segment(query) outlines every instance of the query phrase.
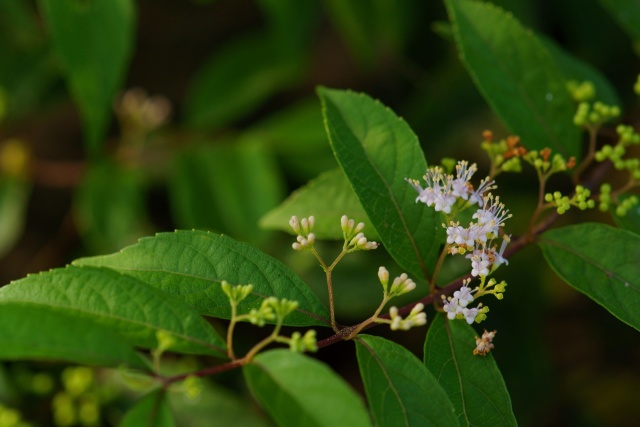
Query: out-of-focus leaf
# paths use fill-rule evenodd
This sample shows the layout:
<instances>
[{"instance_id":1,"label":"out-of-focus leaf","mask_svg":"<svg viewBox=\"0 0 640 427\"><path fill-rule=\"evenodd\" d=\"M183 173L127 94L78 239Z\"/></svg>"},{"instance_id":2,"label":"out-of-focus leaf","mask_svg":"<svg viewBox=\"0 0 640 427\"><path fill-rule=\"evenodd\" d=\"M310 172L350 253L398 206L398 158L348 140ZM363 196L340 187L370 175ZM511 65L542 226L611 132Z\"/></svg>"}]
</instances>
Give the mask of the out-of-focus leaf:
<instances>
[{"instance_id":1,"label":"out-of-focus leaf","mask_svg":"<svg viewBox=\"0 0 640 427\"><path fill-rule=\"evenodd\" d=\"M15 178L4 178L0 180L0 257L10 250L22 233L24 228L26 209L30 191L30 187L24 180Z\"/></svg>"},{"instance_id":2,"label":"out-of-focus leaf","mask_svg":"<svg viewBox=\"0 0 640 427\"><path fill-rule=\"evenodd\" d=\"M274 48L282 58L288 58L306 56L310 50L309 46L313 33L320 21L319 4L317 0L307 0L303 2L296 0L258 0L258 3L262 8L268 19L269 25L269 32L271 35Z\"/></svg>"},{"instance_id":3,"label":"out-of-focus leaf","mask_svg":"<svg viewBox=\"0 0 640 427\"><path fill-rule=\"evenodd\" d=\"M135 12L132 0L96 0L88 1L66 0L40 0L39 5L52 37L54 47L62 62L70 91L81 112L85 128L85 136L89 151L94 153L100 148L109 122L111 106L115 95L121 86L132 50L135 24Z\"/></svg>"},{"instance_id":4,"label":"out-of-focus leaf","mask_svg":"<svg viewBox=\"0 0 640 427\"><path fill-rule=\"evenodd\" d=\"M222 144L184 152L177 158L171 184L172 205L177 222L181 228L194 228L217 229L257 244L264 240L269 235L259 228L258 222L262 215L277 205L284 196L284 182L273 155L263 144L252 139L247 139L235 144Z\"/></svg>"},{"instance_id":5,"label":"out-of-focus leaf","mask_svg":"<svg viewBox=\"0 0 640 427\"><path fill-rule=\"evenodd\" d=\"M633 41L640 41L640 6L636 0L599 0L599 3L608 11L611 16L627 34Z\"/></svg>"},{"instance_id":6,"label":"out-of-focus leaf","mask_svg":"<svg viewBox=\"0 0 640 427\"><path fill-rule=\"evenodd\" d=\"M416 12L420 3L408 0L400 2L381 0L325 0L325 4L328 6L329 16L342 34L351 49L361 62L366 65L371 65L377 60L390 55L395 56L401 53L411 32L416 18L420 14Z\"/></svg>"},{"instance_id":7,"label":"out-of-focus leaf","mask_svg":"<svg viewBox=\"0 0 640 427\"><path fill-rule=\"evenodd\" d=\"M89 365L114 367L124 364L134 368L147 369L147 365L134 351L131 345L123 338L103 325L46 306L10 301L1 301L0 306L0 359L9 360L40 360L63 361Z\"/></svg>"},{"instance_id":8,"label":"out-of-focus leaf","mask_svg":"<svg viewBox=\"0 0 640 427\"><path fill-rule=\"evenodd\" d=\"M640 331L640 256L640 235L597 223L584 223L551 230L543 234L539 240L539 244L549 265L563 280L601 305L622 321Z\"/></svg>"},{"instance_id":9,"label":"out-of-focus leaf","mask_svg":"<svg viewBox=\"0 0 640 427\"><path fill-rule=\"evenodd\" d=\"M243 399L227 387L217 385L212 381L200 381L198 386L202 388L200 394L194 399L185 399L184 393L169 393L167 398L172 409L176 422L179 426L200 427L267 427L273 425L267 421L267 417L258 409L252 400L247 398Z\"/></svg>"},{"instance_id":10,"label":"out-of-focus leaf","mask_svg":"<svg viewBox=\"0 0 640 427\"><path fill-rule=\"evenodd\" d=\"M258 107L271 95L296 81L300 71L300 65L293 59L283 59L276 54L270 39L261 34L235 40L223 49L217 52L209 62L204 65L193 80L188 90L185 111L188 125L198 128L214 129L222 127L249 114Z\"/></svg>"},{"instance_id":11,"label":"out-of-focus leaf","mask_svg":"<svg viewBox=\"0 0 640 427\"><path fill-rule=\"evenodd\" d=\"M525 146L532 149L550 148L566 157L580 155L580 131L572 122L575 108L566 88L566 81L548 51L532 32L526 29L512 16L492 4L466 0L447 0L446 4L454 29L455 38L461 58L480 91L511 132L520 136Z\"/></svg>"},{"instance_id":12,"label":"out-of-focus leaf","mask_svg":"<svg viewBox=\"0 0 640 427\"><path fill-rule=\"evenodd\" d=\"M116 254L79 259L73 262L77 265L89 265L111 268L136 278L169 294L195 308L199 313L229 319L231 312L229 301L219 285L224 279L232 284L253 284L252 294L238 305L238 314L247 313L253 308L258 308L264 299L272 296L298 301L298 309L285 318L285 324L292 326L327 326L329 315L326 308L304 283L285 265L249 244L238 242L226 236L202 231L177 231L173 233L160 233L153 237L143 238L135 245L126 248Z\"/></svg>"},{"instance_id":13,"label":"out-of-focus leaf","mask_svg":"<svg viewBox=\"0 0 640 427\"><path fill-rule=\"evenodd\" d=\"M244 376L251 391L261 405L280 427L334 427L339 426L366 427L371 425L368 414L359 396L349 387L345 381L323 364L306 356L287 350L272 350L260 354L250 363L243 367Z\"/></svg>"},{"instance_id":14,"label":"out-of-focus leaf","mask_svg":"<svg viewBox=\"0 0 640 427\"><path fill-rule=\"evenodd\" d=\"M305 182L323 172L335 167L336 162L328 143L319 102L315 98L301 101L278 111L251 128L247 133L252 137L264 140L267 145L276 151L279 160L289 173L295 174L301 181Z\"/></svg>"},{"instance_id":15,"label":"out-of-focus leaf","mask_svg":"<svg viewBox=\"0 0 640 427\"><path fill-rule=\"evenodd\" d=\"M52 308L100 323L130 340L132 344L147 348L154 348L158 346L156 335L159 330L171 335L175 342L169 350L185 353L216 355L220 357L226 357L224 341L202 317L189 307L155 288L131 277L106 268L82 267L70 267L58 269L26 277L0 289L0 302L18 302L40 307Z\"/></svg>"},{"instance_id":16,"label":"out-of-focus leaf","mask_svg":"<svg viewBox=\"0 0 640 427\"><path fill-rule=\"evenodd\" d=\"M449 427L458 425L453 406L436 379L416 357L404 347L380 337L361 335L356 339L358 362L369 404L377 426L396 426L438 426Z\"/></svg>"},{"instance_id":17,"label":"out-of-focus leaf","mask_svg":"<svg viewBox=\"0 0 640 427\"><path fill-rule=\"evenodd\" d=\"M453 403L459 424L463 426L518 426L512 410L510 397L499 369L490 353L484 356L475 356L473 352L475 345L475 331L462 320L448 321L444 315L438 315L431 323L426 339L424 350L424 361L426 366L438 380Z\"/></svg>"},{"instance_id":18,"label":"out-of-focus leaf","mask_svg":"<svg viewBox=\"0 0 640 427\"><path fill-rule=\"evenodd\" d=\"M175 423L172 417L171 412L166 399L166 395L164 390L157 390L144 397L131 409L127 413L120 423L118 427L174 427Z\"/></svg>"},{"instance_id":19,"label":"out-of-focus leaf","mask_svg":"<svg viewBox=\"0 0 640 427\"><path fill-rule=\"evenodd\" d=\"M265 215L260 221L262 227L294 233L289 224L290 218L295 215L301 218L313 215L315 219L314 233L318 238L342 240L343 235L340 225L340 219L342 215L346 215L358 222L371 223L363 209L357 197L341 169L334 170L321 174L318 178L310 182L304 187L294 192L282 204ZM369 227L363 230L369 240L374 240L379 238L376 230Z\"/></svg>"},{"instance_id":20,"label":"out-of-focus leaf","mask_svg":"<svg viewBox=\"0 0 640 427\"><path fill-rule=\"evenodd\" d=\"M596 99L610 105L616 105L620 106L621 102L615 89L600 71L563 49L556 43L549 38L541 37L541 40L546 48L553 57L556 63L564 75L568 80L583 81L591 81L594 85L596 89Z\"/></svg>"},{"instance_id":21,"label":"out-of-focus leaf","mask_svg":"<svg viewBox=\"0 0 640 427\"><path fill-rule=\"evenodd\" d=\"M385 106L363 94L324 88L319 88L318 93L322 102L326 129L336 157L349 180L372 224L376 229L384 246L397 263L416 279L422 277L428 278L436 262L443 236L439 218L434 209L415 203L417 193L404 178L420 178L426 173L427 165L417 138L408 125Z\"/></svg>"},{"instance_id":22,"label":"out-of-focus leaf","mask_svg":"<svg viewBox=\"0 0 640 427\"><path fill-rule=\"evenodd\" d=\"M77 193L76 204L80 231L89 247L96 252L111 252L133 243L139 238L149 233L145 209L144 178L138 170L128 169L109 161L105 161L91 165Z\"/></svg>"}]
</instances>

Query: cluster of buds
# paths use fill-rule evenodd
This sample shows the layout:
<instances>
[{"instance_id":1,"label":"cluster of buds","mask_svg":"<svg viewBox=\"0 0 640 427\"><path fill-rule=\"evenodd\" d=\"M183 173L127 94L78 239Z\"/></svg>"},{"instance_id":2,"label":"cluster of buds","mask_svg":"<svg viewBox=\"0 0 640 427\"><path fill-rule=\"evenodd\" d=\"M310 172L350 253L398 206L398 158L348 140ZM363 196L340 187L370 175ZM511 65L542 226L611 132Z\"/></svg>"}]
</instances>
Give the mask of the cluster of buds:
<instances>
[{"instance_id":1,"label":"cluster of buds","mask_svg":"<svg viewBox=\"0 0 640 427\"><path fill-rule=\"evenodd\" d=\"M547 177L553 174L571 169L576 166L576 161L574 157L570 157L567 162L561 154L555 153L551 158L551 149L545 148L539 151L531 150L522 158L532 165L537 171L540 176L545 176Z\"/></svg>"},{"instance_id":2,"label":"cluster of buds","mask_svg":"<svg viewBox=\"0 0 640 427\"><path fill-rule=\"evenodd\" d=\"M354 220L348 218L345 214L341 218L341 228L343 233L344 243L344 248L348 253L357 250L371 250L375 249L379 246L377 242L368 240L361 230L366 226L363 222L356 224Z\"/></svg>"},{"instance_id":3,"label":"cluster of buds","mask_svg":"<svg viewBox=\"0 0 640 427\"><path fill-rule=\"evenodd\" d=\"M390 328L393 330L408 330L413 327L425 325L427 321L426 314L424 311L424 304L418 302L412 309L406 318L403 319L398 313L397 307L393 306L389 308L390 322Z\"/></svg>"},{"instance_id":4,"label":"cluster of buds","mask_svg":"<svg viewBox=\"0 0 640 427\"><path fill-rule=\"evenodd\" d=\"M520 143L520 138L517 136L509 136L505 139L498 141L493 141L493 132L486 130L482 133L483 139L481 147L489 156L492 166L492 176L496 176L501 172L521 172L522 168L520 159L528 152Z\"/></svg>"},{"instance_id":5,"label":"cluster of buds","mask_svg":"<svg viewBox=\"0 0 640 427\"><path fill-rule=\"evenodd\" d=\"M378 275L381 285L382 283L385 298L390 298L399 296L410 292L416 288L416 283L408 277L406 273L403 273L394 279L390 287L388 286L389 278L389 273L385 267L379 267Z\"/></svg>"},{"instance_id":6,"label":"cluster of buds","mask_svg":"<svg viewBox=\"0 0 640 427\"><path fill-rule=\"evenodd\" d=\"M640 144L640 134L634 131L631 126L619 125L616 129L619 136L618 142L615 146L605 145L599 151L595 153L595 159L598 161L610 160L617 170L626 170L634 180L640 180L640 159L636 158L624 158L627 151L627 147Z\"/></svg>"},{"instance_id":7,"label":"cluster of buds","mask_svg":"<svg viewBox=\"0 0 640 427\"><path fill-rule=\"evenodd\" d=\"M299 332L294 332L289 340L289 345L291 350L297 352L316 352L318 348L317 345L316 334L315 330L309 330L303 335Z\"/></svg>"},{"instance_id":8,"label":"cluster of buds","mask_svg":"<svg viewBox=\"0 0 640 427\"><path fill-rule=\"evenodd\" d=\"M638 197L634 195L629 196L624 198L617 198L618 205L616 207L615 212L617 216L625 216L628 212L628 211L639 203ZM603 212L608 211L612 202L611 185L607 183L603 183L600 187L599 202L599 210Z\"/></svg>"},{"instance_id":9,"label":"cluster of buds","mask_svg":"<svg viewBox=\"0 0 640 427\"><path fill-rule=\"evenodd\" d=\"M549 206L555 206L558 214L563 214L573 206L577 207L582 210L595 207L595 201L590 198L591 194L590 190L578 184L575 189L574 195L570 198L568 196L564 196L558 191L545 194L545 201L551 205Z\"/></svg>"},{"instance_id":10,"label":"cluster of buds","mask_svg":"<svg viewBox=\"0 0 640 427\"><path fill-rule=\"evenodd\" d=\"M573 80L567 81L567 89L575 102L584 102L589 101L595 98L596 94L596 90L595 85L590 81L586 81L580 82Z\"/></svg>"},{"instance_id":11,"label":"cluster of buds","mask_svg":"<svg viewBox=\"0 0 640 427\"><path fill-rule=\"evenodd\" d=\"M315 240L315 235L312 231L315 224L315 220L314 216L310 216L301 220L299 220L297 216L293 216L288 223L297 235L297 241L292 244L292 248L297 251L314 248L313 247Z\"/></svg>"},{"instance_id":12,"label":"cluster of buds","mask_svg":"<svg viewBox=\"0 0 640 427\"><path fill-rule=\"evenodd\" d=\"M576 113L574 116L573 121L576 126L589 127L598 126L611 119L619 116L621 112L619 106L610 106L598 101L592 104L583 101L579 103Z\"/></svg>"}]
</instances>

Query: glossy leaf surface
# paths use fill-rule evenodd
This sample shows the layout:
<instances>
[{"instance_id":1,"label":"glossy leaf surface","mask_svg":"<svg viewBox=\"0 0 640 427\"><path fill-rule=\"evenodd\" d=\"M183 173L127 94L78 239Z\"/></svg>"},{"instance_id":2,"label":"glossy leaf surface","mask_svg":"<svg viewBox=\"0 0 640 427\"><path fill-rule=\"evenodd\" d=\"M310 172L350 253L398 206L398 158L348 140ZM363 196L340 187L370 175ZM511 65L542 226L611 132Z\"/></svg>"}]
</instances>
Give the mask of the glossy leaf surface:
<instances>
[{"instance_id":1,"label":"glossy leaf surface","mask_svg":"<svg viewBox=\"0 0 640 427\"><path fill-rule=\"evenodd\" d=\"M262 227L280 230L294 234L288 222L293 215L303 218L313 215L315 219L314 233L318 238L342 240L343 236L340 224L341 215L346 215L357 222L363 222L367 224L371 224L358 199L341 169L335 169L324 173L293 193L280 205L266 214L260 221ZM378 234L370 225L363 230L369 240L378 240Z\"/></svg>"},{"instance_id":2,"label":"glossy leaf surface","mask_svg":"<svg viewBox=\"0 0 640 427\"><path fill-rule=\"evenodd\" d=\"M548 263L557 274L570 285L588 296L601 305L622 321L639 330L640 330L640 260L640 235L597 223L585 223L551 230L543 234L538 242Z\"/></svg>"},{"instance_id":3,"label":"glossy leaf surface","mask_svg":"<svg viewBox=\"0 0 640 427\"><path fill-rule=\"evenodd\" d=\"M336 157L349 180L372 224L376 229L385 248L400 266L415 278L429 277L438 255L443 232L436 212L422 204L415 204L417 193L404 179L409 178L420 179L426 173L427 165L417 138L408 125L388 108L364 94L323 88L319 88L318 93L322 102L326 129Z\"/></svg>"},{"instance_id":4,"label":"glossy leaf surface","mask_svg":"<svg viewBox=\"0 0 640 427\"><path fill-rule=\"evenodd\" d=\"M117 367L123 364L131 367L145 370L148 366L136 353L127 340L101 324L64 312L49 307L17 301L0 301L0 359L9 360L39 360L62 361L97 366Z\"/></svg>"},{"instance_id":5,"label":"glossy leaf surface","mask_svg":"<svg viewBox=\"0 0 640 427\"><path fill-rule=\"evenodd\" d=\"M453 406L447 395L431 372L408 350L402 346L380 337L360 335L356 340L358 362L367 397L376 425L389 427L394 426L454 426L458 425Z\"/></svg>"},{"instance_id":6,"label":"glossy leaf surface","mask_svg":"<svg viewBox=\"0 0 640 427\"><path fill-rule=\"evenodd\" d=\"M462 320L448 321L444 315L437 315L431 323L426 339L424 351L424 361L426 366L438 380L442 388L446 391L454 406L460 426L517 426L511 405L511 401L502 376L491 354L483 356L473 354L476 332Z\"/></svg>"},{"instance_id":7,"label":"glossy leaf surface","mask_svg":"<svg viewBox=\"0 0 640 427\"><path fill-rule=\"evenodd\" d=\"M219 286L224 279L231 284L250 284L254 286L252 294L239 304L239 313L246 313L252 308L258 308L264 298L272 296L299 301L298 309L285 319L285 324L293 326L327 325L329 316L326 308L312 292L288 267L249 244L238 242L226 236L196 230L170 233L160 233L153 237L143 238L136 244L114 254L76 260L74 264L107 267L136 278L161 290L195 308L199 313L228 319L231 311L228 299Z\"/></svg>"},{"instance_id":8,"label":"glossy leaf surface","mask_svg":"<svg viewBox=\"0 0 640 427\"><path fill-rule=\"evenodd\" d=\"M157 344L156 333L161 330L170 333L175 340L171 350L189 353L225 356L225 343L202 317L188 306L175 300L168 295L134 278L106 268L80 267L73 266L28 276L0 289L0 302L5 301L21 302L43 307L52 308L100 323L129 339L132 344L147 348L155 348Z\"/></svg>"},{"instance_id":9,"label":"glossy leaf surface","mask_svg":"<svg viewBox=\"0 0 640 427\"><path fill-rule=\"evenodd\" d=\"M461 0L447 0L446 4L453 26L455 38L462 60L481 93L512 133L520 136L524 145L531 149L541 149L547 147L566 156L578 156L580 152L579 129L572 124L575 107L565 87L566 81L550 54L532 32L523 27L514 17L492 4L477 1Z\"/></svg>"},{"instance_id":10,"label":"glossy leaf surface","mask_svg":"<svg viewBox=\"0 0 640 427\"><path fill-rule=\"evenodd\" d=\"M370 426L369 417L363 403L358 395L350 388L346 382L325 365L306 356L287 350L272 350L260 354L249 364L243 367L244 376L252 393L260 404L280 427L334 427L338 426L361 427Z\"/></svg>"}]
</instances>

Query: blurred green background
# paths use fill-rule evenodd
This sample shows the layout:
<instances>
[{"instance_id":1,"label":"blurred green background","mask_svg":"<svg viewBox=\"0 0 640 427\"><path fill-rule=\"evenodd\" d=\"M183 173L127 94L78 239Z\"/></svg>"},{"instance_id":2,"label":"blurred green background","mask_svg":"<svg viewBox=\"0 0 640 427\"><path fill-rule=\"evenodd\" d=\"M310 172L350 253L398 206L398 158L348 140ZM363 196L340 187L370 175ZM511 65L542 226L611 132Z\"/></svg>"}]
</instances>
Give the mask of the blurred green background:
<instances>
[{"instance_id":1,"label":"blurred green background","mask_svg":"<svg viewBox=\"0 0 640 427\"><path fill-rule=\"evenodd\" d=\"M290 265L321 295L327 297L322 272L310 257L290 251L291 235L259 227L259 220L292 192L336 165L325 134L315 88L319 85L365 92L382 101L408 122L420 139L430 165L446 156L478 162L482 174L489 166L479 146L482 131L489 128L500 138L507 134L481 96L458 58L443 4L439 1L337 0L141 0L136 2L103 0L1 0L0 13L0 284L67 263L80 256L111 252L157 231L194 228L213 230L256 245ZM636 331L616 320L601 307L561 282L545 265L537 247L520 252L500 274L509 283L505 300L494 304L484 327L498 330L494 354L510 390L516 418L522 426L634 426L640 418L640 340ZM597 69L612 83L622 101L623 121L638 125L639 105L631 90L640 66L635 30L623 27L603 7L609 1L566 1L495 0L524 24ZM0 402L34 425L107 425L115 423L132 400L132 394L113 373L80 371L49 364L7 363L0 364ZM255 406L248 412L235 395L247 394L235 372L207 382L205 395L197 402L174 399L181 425L266 425ZM400 273L385 252L348 257L336 271L338 320L346 324L367 317L379 302L376 274L379 265L387 265L393 275ZM502 198L514 215L506 230L515 234L525 231L538 186L529 170L521 175L498 178ZM352 343L341 343L317 353L361 391ZM421 356L425 328L402 333L373 330L400 342ZM605 215L578 213L571 220L609 221ZM265 332L241 328L247 346ZM177 370L204 364L206 360L175 361ZM82 405L99 408L96 416L79 417ZM226 414L215 423L201 415L213 410ZM55 414L67 405L76 417L70 420ZM0 427L11 426L11 419L0 407ZM320 249L330 253L339 247L329 241ZM640 4L636 5L630 20L638 19Z\"/></svg>"}]
</instances>

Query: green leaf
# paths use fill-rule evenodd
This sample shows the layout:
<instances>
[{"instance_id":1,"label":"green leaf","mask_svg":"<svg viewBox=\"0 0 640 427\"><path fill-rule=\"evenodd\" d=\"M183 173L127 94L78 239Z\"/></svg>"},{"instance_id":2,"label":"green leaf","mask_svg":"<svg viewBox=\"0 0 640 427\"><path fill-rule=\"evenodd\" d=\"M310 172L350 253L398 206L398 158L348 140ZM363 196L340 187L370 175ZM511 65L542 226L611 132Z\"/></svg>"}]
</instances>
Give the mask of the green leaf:
<instances>
[{"instance_id":1,"label":"green leaf","mask_svg":"<svg viewBox=\"0 0 640 427\"><path fill-rule=\"evenodd\" d=\"M276 55L270 39L261 34L235 40L218 53L199 71L189 87L185 106L187 123L193 127L211 129L219 128L250 113L257 108L270 96L283 88L290 86L297 78L300 68L296 62L289 59L281 59Z\"/></svg>"},{"instance_id":2,"label":"green leaf","mask_svg":"<svg viewBox=\"0 0 640 427\"><path fill-rule=\"evenodd\" d=\"M13 301L40 307L49 307L100 323L128 338L132 344L146 348L157 348L156 332L161 330L170 333L176 340L170 351L198 354L208 354L226 357L225 343L202 317L190 308L143 282L109 269L71 266L63 269L59 269L26 277L0 289L0 302Z\"/></svg>"},{"instance_id":3,"label":"green leaf","mask_svg":"<svg viewBox=\"0 0 640 427\"><path fill-rule=\"evenodd\" d=\"M524 145L531 149L551 148L567 157L580 155L580 131L572 122L575 108L565 85L565 80L550 54L532 32L523 27L514 17L492 4L465 0L446 0L447 6L461 58L478 88L492 108L501 118L510 132L520 136Z\"/></svg>"},{"instance_id":4,"label":"green leaf","mask_svg":"<svg viewBox=\"0 0 640 427\"><path fill-rule=\"evenodd\" d=\"M336 166L336 162L326 137L321 110L317 99L315 98L303 100L276 112L249 129L248 133L251 137L260 139L277 152L278 160L287 171L288 175L292 174L301 182L305 182Z\"/></svg>"},{"instance_id":5,"label":"green leaf","mask_svg":"<svg viewBox=\"0 0 640 427\"><path fill-rule=\"evenodd\" d=\"M326 0L325 3L328 8L329 16L353 52L363 65L371 65L378 60L388 59L388 57L400 55L418 15L416 6L420 3L407 0L400 2L381 0Z\"/></svg>"},{"instance_id":6,"label":"green leaf","mask_svg":"<svg viewBox=\"0 0 640 427\"><path fill-rule=\"evenodd\" d=\"M230 315L230 305L227 297L221 289L220 285L223 279L234 285L251 283L254 287L252 294L239 304L239 314L246 313L252 308L258 308L264 298L272 296L299 301L299 306L295 312L286 317L285 324L292 326L327 326L329 315L326 308L304 283L285 265L248 244L235 241L229 237L196 230L170 233L160 233L153 237L143 238L135 245L126 248L116 254L74 260L74 265L90 265L111 268L136 278L167 293L193 307L202 314L228 319Z\"/></svg>"},{"instance_id":7,"label":"green leaf","mask_svg":"<svg viewBox=\"0 0 640 427\"><path fill-rule=\"evenodd\" d=\"M578 225L563 227L544 233L539 240L539 244L549 265L563 280L601 305L619 319L640 331L640 235L599 223L584 223Z\"/></svg>"},{"instance_id":8,"label":"green leaf","mask_svg":"<svg viewBox=\"0 0 640 427\"><path fill-rule=\"evenodd\" d=\"M63 361L89 365L114 367L125 364L133 368L147 370L147 365L134 351L132 347L125 339L103 325L50 307L16 301L0 301L0 359L9 360L21 360L25 359L40 360Z\"/></svg>"},{"instance_id":9,"label":"green leaf","mask_svg":"<svg viewBox=\"0 0 640 427\"><path fill-rule=\"evenodd\" d=\"M31 187L23 179L11 178L7 177L0 180L0 257L6 254L13 246L23 232L26 216L26 210Z\"/></svg>"},{"instance_id":10,"label":"green leaf","mask_svg":"<svg viewBox=\"0 0 640 427\"><path fill-rule=\"evenodd\" d=\"M278 426L285 427L323 427L347 426L351 427L370 426L369 416L359 396L348 386L346 382L325 365L313 359L297 353L282 349L268 351L260 354L249 364L243 366L243 372L249 388L260 404L274 420Z\"/></svg>"},{"instance_id":11,"label":"green leaf","mask_svg":"<svg viewBox=\"0 0 640 427\"><path fill-rule=\"evenodd\" d=\"M166 398L166 394L164 390L156 390L145 396L131 409L127 413L119 424L119 427L138 427L142 426L149 427L171 427L175 426Z\"/></svg>"},{"instance_id":12,"label":"green leaf","mask_svg":"<svg viewBox=\"0 0 640 427\"><path fill-rule=\"evenodd\" d=\"M176 173L172 174L171 195L176 217L181 228L197 228L216 229L257 244L269 237L258 225L260 217L269 210L276 206L284 196L284 180L278 168L273 154L259 141L248 138L238 143L232 144L219 144L182 153L175 161L175 169Z\"/></svg>"},{"instance_id":13,"label":"green leaf","mask_svg":"<svg viewBox=\"0 0 640 427\"><path fill-rule=\"evenodd\" d=\"M600 71L584 61L566 51L550 38L540 37L541 41L552 56L557 65L567 79L580 82L585 81L591 81L594 85L596 89L596 99L608 105L616 105L621 106L622 104L618 95L614 87Z\"/></svg>"},{"instance_id":14,"label":"green leaf","mask_svg":"<svg viewBox=\"0 0 640 427\"><path fill-rule=\"evenodd\" d=\"M318 238L343 240L343 235L340 223L341 216L346 215L356 221L371 224L358 199L341 169L335 169L322 174L316 179L311 181L305 186L291 194L281 205L267 213L260 221L260 225L266 228L282 230L294 234L288 222L294 214L301 218L315 216L316 221L313 231ZM367 226L364 231L369 240L379 239L377 231Z\"/></svg>"},{"instance_id":15,"label":"green leaf","mask_svg":"<svg viewBox=\"0 0 640 427\"><path fill-rule=\"evenodd\" d=\"M268 19L270 36L275 50L282 57L306 56L311 52L310 45L314 31L321 21L318 0L310 0L302 2L296 0L257 0L258 4L262 9Z\"/></svg>"},{"instance_id":16,"label":"green leaf","mask_svg":"<svg viewBox=\"0 0 640 427\"><path fill-rule=\"evenodd\" d=\"M458 424L452 403L429 370L409 351L402 346L380 337L359 335L356 341L358 362L367 397L377 426L454 426Z\"/></svg>"},{"instance_id":17,"label":"green leaf","mask_svg":"<svg viewBox=\"0 0 640 427\"><path fill-rule=\"evenodd\" d=\"M116 93L121 87L132 50L135 25L135 12L132 0L94 0L90 1L68 0L40 0L39 5L52 37L54 47L62 62L66 78L72 95L80 110L85 128L85 137L90 152L95 153L101 146L109 122L111 106Z\"/></svg>"},{"instance_id":18,"label":"green leaf","mask_svg":"<svg viewBox=\"0 0 640 427\"><path fill-rule=\"evenodd\" d=\"M432 372L453 403L459 424L463 426L517 426L512 410L510 398L501 374L491 354L484 356L473 356L475 331L463 321L459 320L448 321L444 315L439 315L433 320L427 335L424 350L424 359L426 367Z\"/></svg>"},{"instance_id":19,"label":"green leaf","mask_svg":"<svg viewBox=\"0 0 640 427\"><path fill-rule=\"evenodd\" d=\"M145 196L144 179L139 170L127 169L113 162L106 161L91 165L76 194L76 205L80 231L87 245L96 253L111 252L133 243L146 234L149 234L145 209Z\"/></svg>"},{"instance_id":20,"label":"green leaf","mask_svg":"<svg viewBox=\"0 0 640 427\"><path fill-rule=\"evenodd\" d=\"M640 9L637 0L599 0L599 2L603 7L634 42L640 41Z\"/></svg>"},{"instance_id":21,"label":"green leaf","mask_svg":"<svg viewBox=\"0 0 640 427\"><path fill-rule=\"evenodd\" d=\"M326 129L337 160L348 178L372 224L376 229L384 246L397 263L415 278L424 277L429 278L436 261L444 235L436 211L421 204L415 204L417 193L404 178L420 178L426 173L427 165L416 136L405 122L380 103L363 94L324 88L319 88L318 93L322 102Z\"/></svg>"}]
</instances>

